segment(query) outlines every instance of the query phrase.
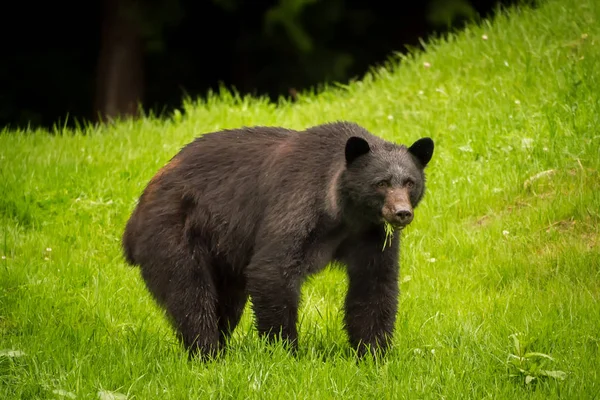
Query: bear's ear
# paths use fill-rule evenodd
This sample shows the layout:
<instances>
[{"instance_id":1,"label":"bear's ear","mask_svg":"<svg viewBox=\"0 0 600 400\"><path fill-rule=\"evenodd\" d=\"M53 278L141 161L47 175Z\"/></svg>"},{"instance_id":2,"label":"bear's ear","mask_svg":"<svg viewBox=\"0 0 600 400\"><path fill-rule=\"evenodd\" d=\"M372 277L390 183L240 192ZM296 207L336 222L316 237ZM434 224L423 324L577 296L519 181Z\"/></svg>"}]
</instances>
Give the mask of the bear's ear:
<instances>
[{"instance_id":1,"label":"bear's ear","mask_svg":"<svg viewBox=\"0 0 600 400\"><path fill-rule=\"evenodd\" d=\"M416 157L421 164L423 169L428 164L432 157L434 149L434 143L432 139L428 137L425 137L418 140L411 145L408 150L412 155Z\"/></svg>"},{"instance_id":2,"label":"bear's ear","mask_svg":"<svg viewBox=\"0 0 600 400\"><path fill-rule=\"evenodd\" d=\"M356 158L369 152L370 151L370 147L368 143L365 139L358 137L351 137L346 141L345 154L346 161L348 165L352 163Z\"/></svg>"}]
</instances>

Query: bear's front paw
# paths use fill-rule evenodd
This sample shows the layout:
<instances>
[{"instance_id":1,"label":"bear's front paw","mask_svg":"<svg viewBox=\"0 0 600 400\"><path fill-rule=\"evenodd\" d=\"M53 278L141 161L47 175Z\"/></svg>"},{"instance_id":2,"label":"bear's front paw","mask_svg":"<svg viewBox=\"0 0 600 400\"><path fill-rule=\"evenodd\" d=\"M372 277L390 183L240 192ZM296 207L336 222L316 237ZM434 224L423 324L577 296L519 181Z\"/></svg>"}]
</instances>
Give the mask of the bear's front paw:
<instances>
[{"instance_id":1,"label":"bear's front paw","mask_svg":"<svg viewBox=\"0 0 600 400\"><path fill-rule=\"evenodd\" d=\"M385 340L379 340L361 341L356 345L354 347L356 351L358 358L363 358L368 355L377 358L382 358L387 354L389 346L389 341L384 339Z\"/></svg>"}]
</instances>

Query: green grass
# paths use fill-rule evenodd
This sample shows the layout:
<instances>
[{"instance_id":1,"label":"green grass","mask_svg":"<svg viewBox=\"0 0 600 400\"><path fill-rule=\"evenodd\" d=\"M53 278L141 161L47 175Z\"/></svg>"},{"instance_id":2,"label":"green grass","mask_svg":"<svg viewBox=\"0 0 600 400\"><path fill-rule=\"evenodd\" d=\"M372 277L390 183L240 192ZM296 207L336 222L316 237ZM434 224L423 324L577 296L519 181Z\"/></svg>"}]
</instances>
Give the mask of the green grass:
<instances>
[{"instance_id":1,"label":"green grass","mask_svg":"<svg viewBox=\"0 0 600 400\"><path fill-rule=\"evenodd\" d=\"M598 398L600 389L600 5L597 0L549 0L536 9L517 9L443 40L430 41L426 50L377 71L345 88L331 88L317 95L305 93L297 104L278 104L221 93L202 103L186 102L184 113L167 120L154 118L73 132L3 132L0 136L0 255L0 398L98 398L98 391L116 392L140 399L233 398L474 398ZM246 312L224 360L203 364L188 361L166 320L145 289L137 270L123 264L119 236L139 194L149 179L178 149L201 133L228 127L261 124L300 128L337 119L349 119L390 140L408 144L423 136L432 136L437 147L428 171L428 194L416 211L414 223L403 232L401 298L393 349L386 360L356 362L348 346L340 313L346 286L344 272L332 269L314 277L303 289L299 355L294 359L279 347L263 344L252 327L252 312Z\"/></svg>"}]
</instances>

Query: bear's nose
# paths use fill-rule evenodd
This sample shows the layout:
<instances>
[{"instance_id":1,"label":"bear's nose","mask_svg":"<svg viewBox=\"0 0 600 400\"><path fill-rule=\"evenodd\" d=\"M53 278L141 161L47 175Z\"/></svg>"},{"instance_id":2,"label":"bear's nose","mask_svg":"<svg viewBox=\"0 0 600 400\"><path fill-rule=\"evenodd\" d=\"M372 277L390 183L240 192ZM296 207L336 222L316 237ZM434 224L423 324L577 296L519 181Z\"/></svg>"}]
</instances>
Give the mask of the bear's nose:
<instances>
[{"instance_id":1,"label":"bear's nose","mask_svg":"<svg viewBox=\"0 0 600 400\"><path fill-rule=\"evenodd\" d=\"M409 209L403 208L396 211L396 215L401 223L406 225L407 224L411 222L413 217L413 212Z\"/></svg>"}]
</instances>

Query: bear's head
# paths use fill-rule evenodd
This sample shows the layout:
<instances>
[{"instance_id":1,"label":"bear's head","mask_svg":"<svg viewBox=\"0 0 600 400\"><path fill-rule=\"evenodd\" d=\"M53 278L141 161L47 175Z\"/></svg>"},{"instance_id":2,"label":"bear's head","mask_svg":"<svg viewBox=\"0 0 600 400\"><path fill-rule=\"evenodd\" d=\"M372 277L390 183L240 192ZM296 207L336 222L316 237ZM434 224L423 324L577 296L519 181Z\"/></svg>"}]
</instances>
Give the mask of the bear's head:
<instances>
[{"instance_id":1,"label":"bear's head","mask_svg":"<svg viewBox=\"0 0 600 400\"><path fill-rule=\"evenodd\" d=\"M418 140L409 147L396 145L391 143L377 140L371 143L363 137L353 136L347 140L345 148L346 168L342 175L341 190L346 206L353 210L351 218L378 224L387 221L396 228L405 228L413 219L413 211L423 197L425 189L425 178L424 169L432 158L434 147L434 143L432 139L426 137Z\"/></svg>"}]
</instances>

